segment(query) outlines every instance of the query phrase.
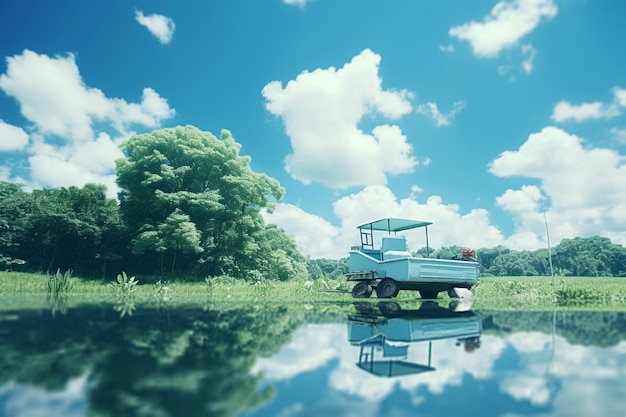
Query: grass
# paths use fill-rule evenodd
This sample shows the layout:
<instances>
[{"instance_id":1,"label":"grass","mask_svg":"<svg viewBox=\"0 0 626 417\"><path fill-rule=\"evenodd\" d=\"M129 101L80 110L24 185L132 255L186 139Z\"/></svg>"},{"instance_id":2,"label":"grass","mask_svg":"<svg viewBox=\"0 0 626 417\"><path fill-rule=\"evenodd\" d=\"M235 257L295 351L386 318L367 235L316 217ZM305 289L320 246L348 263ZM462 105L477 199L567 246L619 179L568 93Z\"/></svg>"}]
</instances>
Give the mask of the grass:
<instances>
[{"instance_id":1,"label":"grass","mask_svg":"<svg viewBox=\"0 0 626 417\"><path fill-rule=\"evenodd\" d=\"M0 289L1 309L7 309L18 304L36 307L34 300L43 299L62 301L64 307L87 302L113 302L122 314L131 314L136 304L169 305L180 305L218 303L349 303L354 301L349 292L353 285L340 278L336 279L297 280L285 282L262 280L251 282L225 277L212 277L199 282L161 281L142 283L142 279L121 274L109 281L93 281L58 273L53 276L13 272L0 272ZM557 277L553 287L551 277L483 277L473 289L473 308L480 309L516 310L565 309L595 309L626 310L626 278L605 278ZM419 293L411 291L401 291L395 300L401 302L419 301ZM443 300L449 297L441 292L438 299Z\"/></svg>"}]
</instances>

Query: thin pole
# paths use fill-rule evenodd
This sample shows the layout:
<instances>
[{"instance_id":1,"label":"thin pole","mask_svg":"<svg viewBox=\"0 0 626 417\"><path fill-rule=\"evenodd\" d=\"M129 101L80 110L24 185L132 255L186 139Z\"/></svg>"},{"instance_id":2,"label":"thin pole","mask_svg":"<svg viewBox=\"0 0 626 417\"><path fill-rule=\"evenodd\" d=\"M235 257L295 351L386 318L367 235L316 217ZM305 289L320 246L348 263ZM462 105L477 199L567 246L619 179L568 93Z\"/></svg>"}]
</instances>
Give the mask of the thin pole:
<instances>
[{"instance_id":1,"label":"thin pole","mask_svg":"<svg viewBox=\"0 0 626 417\"><path fill-rule=\"evenodd\" d=\"M547 240L548 246L549 262L552 281L553 288L555 284L553 268L552 259L551 249L549 231L546 214L544 211L544 218L546 230Z\"/></svg>"},{"instance_id":2,"label":"thin pole","mask_svg":"<svg viewBox=\"0 0 626 417\"><path fill-rule=\"evenodd\" d=\"M425 226L426 240L427 258L429 258L430 257L429 248L428 228L428 226Z\"/></svg>"}]
</instances>

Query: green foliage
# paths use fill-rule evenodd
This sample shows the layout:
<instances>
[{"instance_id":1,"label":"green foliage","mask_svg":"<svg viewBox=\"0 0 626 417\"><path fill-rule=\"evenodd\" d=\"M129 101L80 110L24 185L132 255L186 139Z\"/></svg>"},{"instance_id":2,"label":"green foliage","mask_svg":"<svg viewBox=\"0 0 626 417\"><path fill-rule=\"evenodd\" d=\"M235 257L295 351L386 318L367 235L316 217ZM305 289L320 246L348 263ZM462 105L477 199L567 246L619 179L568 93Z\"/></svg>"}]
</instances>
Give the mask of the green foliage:
<instances>
[{"instance_id":1,"label":"green foliage","mask_svg":"<svg viewBox=\"0 0 626 417\"><path fill-rule=\"evenodd\" d=\"M348 258L334 259L325 259L327 258L313 259L307 259L307 270L310 278L316 279L322 277L336 278L341 277L350 272L349 262Z\"/></svg>"},{"instance_id":2,"label":"green foliage","mask_svg":"<svg viewBox=\"0 0 626 417\"><path fill-rule=\"evenodd\" d=\"M250 157L238 155L241 147L227 131L222 131L220 140L207 132L189 126L155 131L149 134L134 136L122 145L127 157L117 161L117 183L122 189L120 196L120 209L133 235L133 249L135 253L153 253L171 258L171 272L180 258L196 276L210 276L229 275L254 281L259 274L266 278L285 280L301 274L304 269L304 261L295 244L281 231L264 226L261 209L272 210L270 199L280 200L285 192L277 181L263 174L257 174L250 169Z\"/></svg>"},{"instance_id":3,"label":"green foliage","mask_svg":"<svg viewBox=\"0 0 626 417\"><path fill-rule=\"evenodd\" d=\"M46 282L46 300L53 315L60 311L61 315L66 313L68 308L68 297L74 283L71 280L71 272L67 271L62 274L59 269L55 274L48 274Z\"/></svg>"},{"instance_id":4,"label":"green foliage","mask_svg":"<svg viewBox=\"0 0 626 417\"><path fill-rule=\"evenodd\" d=\"M563 239L553 250L553 265L558 273L568 276L626 276L626 248L620 245L614 244L607 238L595 236L586 238ZM544 248L533 251L519 251L510 249L503 246L498 246L493 248L484 248L477 250L479 269L481 276L547 276L551 275L548 249ZM460 246L449 246L431 252L430 258L450 259L455 255L460 253ZM427 256L424 247L415 254L419 256Z\"/></svg>"},{"instance_id":5,"label":"green foliage","mask_svg":"<svg viewBox=\"0 0 626 417\"><path fill-rule=\"evenodd\" d=\"M134 291L138 282L135 277L128 277L125 272L121 272L121 274L118 274L116 280L111 282L110 285L114 287L116 295L116 303L115 310L120 312L120 317L131 316L136 308L135 306Z\"/></svg>"},{"instance_id":6,"label":"green foliage","mask_svg":"<svg viewBox=\"0 0 626 417\"><path fill-rule=\"evenodd\" d=\"M57 270L56 274L48 274L46 284L46 292L49 297L57 298L63 296L67 296L72 289L71 272L67 270L65 273L61 273L60 270Z\"/></svg>"},{"instance_id":7,"label":"green foliage","mask_svg":"<svg viewBox=\"0 0 626 417\"><path fill-rule=\"evenodd\" d=\"M70 270L87 275L100 273L104 276L108 262L120 259L125 249L124 232L116 201L106 198L106 186L87 183L83 188L74 187L45 190L35 190L31 193L22 192L20 187L13 184L0 182L0 247L4 247L2 255L3 259L9 259L12 265L25 264L21 269L33 271ZM10 192L15 193L15 197L9 197Z\"/></svg>"}]
</instances>

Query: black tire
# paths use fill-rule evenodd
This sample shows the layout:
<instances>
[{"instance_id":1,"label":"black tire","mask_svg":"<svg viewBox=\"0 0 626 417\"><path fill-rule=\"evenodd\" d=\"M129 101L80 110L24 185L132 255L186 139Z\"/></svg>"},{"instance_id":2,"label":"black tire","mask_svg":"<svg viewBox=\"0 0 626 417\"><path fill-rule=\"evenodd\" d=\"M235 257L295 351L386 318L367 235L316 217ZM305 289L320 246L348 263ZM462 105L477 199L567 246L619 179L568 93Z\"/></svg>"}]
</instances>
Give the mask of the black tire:
<instances>
[{"instance_id":1,"label":"black tire","mask_svg":"<svg viewBox=\"0 0 626 417\"><path fill-rule=\"evenodd\" d=\"M373 291L372 287L366 282L362 281L360 282L359 282L354 286L352 290L352 294L353 298L370 298Z\"/></svg>"},{"instance_id":2,"label":"black tire","mask_svg":"<svg viewBox=\"0 0 626 417\"><path fill-rule=\"evenodd\" d=\"M371 314L373 311L374 307L371 302L361 301L363 302L354 302L354 306L357 311L362 314Z\"/></svg>"},{"instance_id":3,"label":"black tire","mask_svg":"<svg viewBox=\"0 0 626 417\"><path fill-rule=\"evenodd\" d=\"M399 315L401 311L401 307L398 303L394 302L379 302L378 307L382 314L387 317L395 317Z\"/></svg>"},{"instance_id":4,"label":"black tire","mask_svg":"<svg viewBox=\"0 0 626 417\"><path fill-rule=\"evenodd\" d=\"M460 298L454 289L451 289L447 291L448 296L451 298Z\"/></svg>"},{"instance_id":5,"label":"black tire","mask_svg":"<svg viewBox=\"0 0 626 417\"><path fill-rule=\"evenodd\" d=\"M378 298L391 298L396 296L399 291L399 287L397 282L391 278L383 278L378 285L376 289L376 293Z\"/></svg>"},{"instance_id":6,"label":"black tire","mask_svg":"<svg viewBox=\"0 0 626 417\"><path fill-rule=\"evenodd\" d=\"M420 295L422 299L436 299L438 295L438 291L434 290L419 290Z\"/></svg>"}]
</instances>

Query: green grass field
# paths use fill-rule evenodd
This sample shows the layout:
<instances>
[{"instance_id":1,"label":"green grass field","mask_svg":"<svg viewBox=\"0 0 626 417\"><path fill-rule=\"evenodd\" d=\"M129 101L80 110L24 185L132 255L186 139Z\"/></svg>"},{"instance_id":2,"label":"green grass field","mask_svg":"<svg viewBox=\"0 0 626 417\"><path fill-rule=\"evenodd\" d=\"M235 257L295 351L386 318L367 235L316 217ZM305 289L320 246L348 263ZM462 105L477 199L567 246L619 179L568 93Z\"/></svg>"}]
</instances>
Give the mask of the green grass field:
<instances>
[{"instance_id":1,"label":"green grass field","mask_svg":"<svg viewBox=\"0 0 626 417\"><path fill-rule=\"evenodd\" d=\"M312 281L299 280L286 282L262 281L252 283L225 277L212 278L193 283L181 281L143 283L141 278L123 277L109 281L90 281L64 274L50 275L9 272L0 272L0 302L3 309L19 307L40 308L60 300L67 306L93 302L172 305L206 304L207 302L224 303L350 303L354 301L349 292L353 284L341 279L319 279ZM553 285L551 277L483 277L473 289L473 308L484 309L544 310L549 309L579 309L626 310L626 278L614 278L556 277ZM401 291L395 301L402 302L420 301L419 293L411 291ZM439 293L439 300L448 300L447 294Z\"/></svg>"}]
</instances>

